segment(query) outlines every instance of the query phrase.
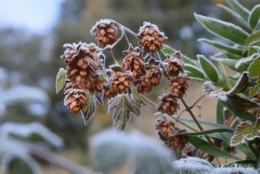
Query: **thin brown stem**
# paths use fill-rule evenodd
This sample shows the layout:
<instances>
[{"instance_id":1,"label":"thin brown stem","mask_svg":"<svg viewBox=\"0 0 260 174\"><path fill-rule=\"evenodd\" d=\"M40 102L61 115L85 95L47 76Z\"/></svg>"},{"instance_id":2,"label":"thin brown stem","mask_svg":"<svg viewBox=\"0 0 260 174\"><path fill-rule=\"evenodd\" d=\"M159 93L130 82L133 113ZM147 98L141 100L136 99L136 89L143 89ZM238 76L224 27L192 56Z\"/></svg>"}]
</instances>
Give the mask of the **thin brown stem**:
<instances>
[{"instance_id":1,"label":"thin brown stem","mask_svg":"<svg viewBox=\"0 0 260 174\"><path fill-rule=\"evenodd\" d=\"M199 131L195 129L183 122L177 118L176 118L172 116L169 116L184 126L194 131L194 132L198 132ZM152 101L142 94L140 96L146 101L153 105L157 110L158 107L159 106Z\"/></svg>"},{"instance_id":2,"label":"thin brown stem","mask_svg":"<svg viewBox=\"0 0 260 174\"><path fill-rule=\"evenodd\" d=\"M189 113L197 125L202 132L203 130L203 128L202 127L193 113L186 103L182 97L181 100L184 105L186 109ZM209 137L205 135L205 137L208 141L209 142L212 144L214 144Z\"/></svg>"}]
</instances>

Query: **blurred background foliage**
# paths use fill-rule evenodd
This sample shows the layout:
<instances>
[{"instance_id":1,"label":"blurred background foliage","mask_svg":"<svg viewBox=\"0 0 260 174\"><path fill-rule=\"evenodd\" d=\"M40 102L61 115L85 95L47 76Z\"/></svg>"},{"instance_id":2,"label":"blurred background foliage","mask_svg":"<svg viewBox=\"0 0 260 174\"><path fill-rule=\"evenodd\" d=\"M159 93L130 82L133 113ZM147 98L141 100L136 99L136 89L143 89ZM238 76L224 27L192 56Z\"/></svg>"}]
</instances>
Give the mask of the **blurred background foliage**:
<instances>
[{"instance_id":1,"label":"blurred background foliage","mask_svg":"<svg viewBox=\"0 0 260 174\"><path fill-rule=\"evenodd\" d=\"M63 46L65 43L92 42L96 43L93 36L90 35L90 29L98 20L107 18L115 20L124 25L136 33L145 20L157 25L161 31L163 31L168 38L165 42L191 58L195 58L197 54L209 55L214 53L214 49L206 44L197 42L198 37L210 38L215 37L209 33L194 19L193 12L203 15L220 18L227 21L234 22L230 15L215 6L216 3L224 4L225 0L165 0L161 1L155 0L140 0L136 1L126 0L79 0L75 1L67 0L63 0L60 9L60 13L57 22L50 32L43 34L35 34L25 30L14 28L0 28L0 94L7 95L6 91L12 92L16 86L30 86L39 88L46 92L49 97L48 104L36 103L24 101L14 101L4 104L0 102L0 119L2 124L9 121L20 123L28 123L34 121L38 121L63 138L65 143L65 147L61 153L75 161L84 164L88 164L87 152L88 142L88 137L99 130L104 129L111 126L111 116L107 114L106 107L99 105L97 112L88 125L84 126L83 121L80 114L71 114L66 108L63 103L64 93L55 94L55 81L57 72L60 67L66 67L65 62L59 58L64 52ZM154 111L150 111L145 114L145 118L150 119L143 122L134 121L140 128L151 123L150 128L154 126L155 117L151 116ZM117 59L123 59L122 51L127 49L127 42L122 42L115 47L114 52ZM249 0L244 4L249 10L259 1L257 0ZM153 92L155 99L162 93L163 90L161 86ZM137 40L129 36L130 42L137 47ZM155 134L155 129L150 130L151 134ZM107 61L111 60L109 54L107 54ZM129 129L136 126L130 124ZM145 109L150 110L147 106ZM199 86L198 90L202 90ZM195 91L190 87L193 92Z\"/></svg>"}]
</instances>

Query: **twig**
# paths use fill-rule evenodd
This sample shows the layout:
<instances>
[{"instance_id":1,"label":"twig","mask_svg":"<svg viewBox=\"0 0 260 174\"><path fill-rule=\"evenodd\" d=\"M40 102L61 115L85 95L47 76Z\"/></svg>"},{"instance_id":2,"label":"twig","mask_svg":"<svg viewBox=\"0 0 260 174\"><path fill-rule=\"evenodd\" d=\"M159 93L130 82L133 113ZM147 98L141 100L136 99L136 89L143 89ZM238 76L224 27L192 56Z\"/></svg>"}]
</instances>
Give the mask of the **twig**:
<instances>
[{"instance_id":1,"label":"twig","mask_svg":"<svg viewBox=\"0 0 260 174\"><path fill-rule=\"evenodd\" d=\"M199 131L195 129L183 122L179 120L179 119L172 116L169 116L172 118L177 121L184 126L185 126L190 129L194 131L194 132L198 132ZM156 108L158 108L157 104L156 104L152 101L142 94L140 96L145 100L149 102L151 104Z\"/></svg>"},{"instance_id":2,"label":"twig","mask_svg":"<svg viewBox=\"0 0 260 174\"><path fill-rule=\"evenodd\" d=\"M203 130L203 128L202 127L195 116L191 110L187 105L183 98L181 98L181 100L187 110L197 125L202 132ZM205 137L208 141L209 143L214 144L210 139L209 137L205 135Z\"/></svg>"},{"instance_id":3,"label":"twig","mask_svg":"<svg viewBox=\"0 0 260 174\"><path fill-rule=\"evenodd\" d=\"M30 150L30 154L37 157L45 160L51 163L55 164L64 168L77 174L95 174L92 170L86 167L84 167L62 156L51 152L48 150L44 148L32 145L29 149Z\"/></svg>"}]
</instances>

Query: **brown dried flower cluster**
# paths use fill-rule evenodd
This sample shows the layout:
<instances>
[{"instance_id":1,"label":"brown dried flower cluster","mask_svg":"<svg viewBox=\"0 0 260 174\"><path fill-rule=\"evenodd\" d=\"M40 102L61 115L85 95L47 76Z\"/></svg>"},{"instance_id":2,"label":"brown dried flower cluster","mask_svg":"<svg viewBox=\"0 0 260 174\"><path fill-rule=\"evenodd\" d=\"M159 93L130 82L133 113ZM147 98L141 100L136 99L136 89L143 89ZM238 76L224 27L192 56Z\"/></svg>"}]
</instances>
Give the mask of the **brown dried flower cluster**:
<instances>
[{"instance_id":1,"label":"brown dried flower cluster","mask_svg":"<svg viewBox=\"0 0 260 174\"><path fill-rule=\"evenodd\" d=\"M178 97L177 95L170 93L169 94L165 94L161 97L161 101L158 106L158 111L159 111L164 114L165 113L169 115L172 115L177 112L177 108L178 110L180 106L177 101Z\"/></svg>"},{"instance_id":2,"label":"brown dried flower cluster","mask_svg":"<svg viewBox=\"0 0 260 174\"><path fill-rule=\"evenodd\" d=\"M177 109L179 109L179 104L177 103L177 99L182 98L185 94L189 87L190 78L187 77L184 73L184 64L182 60L181 59L182 56L180 52L175 52L175 53L171 55L167 55L166 58L165 62L167 62L166 76L168 77L168 85L170 88L170 94L166 94L161 98L161 102L158 106L158 111L161 111L162 113L166 113L169 115L171 115L177 112Z\"/></svg>"},{"instance_id":3,"label":"brown dried flower cluster","mask_svg":"<svg viewBox=\"0 0 260 174\"><path fill-rule=\"evenodd\" d=\"M160 138L160 139L164 141L166 145L174 150L183 150L186 146L188 142L188 136L183 134L183 133L187 131L183 130L181 130L174 127L175 125L173 121L168 118L164 116L160 116L162 117L159 117L155 126L156 126L157 133L159 134Z\"/></svg>"},{"instance_id":4,"label":"brown dried flower cluster","mask_svg":"<svg viewBox=\"0 0 260 174\"><path fill-rule=\"evenodd\" d=\"M65 93L66 95L64 99L64 103L71 112L76 113L78 112L85 106L86 102L86 98L87 96L85 91L79 88L78 84L74 84L70 79L67 79L66 82Z\"/></svg>"},{"instance_id":5,"label":"brown dried flower cluster","mask_svg":"<svg viewBox=\"0 0 260 174\"><path fill-rule=\"evenodd\" d=\"M108 46L106 45L111 45L117 41L117 36L118 32L116 27L114 26L114 22L110 20L100 20L92 27L91 31L90 31L92 35L94 35L96 40L97 40L99 46L102 47L102 48Z\"/></svg>"},{"instance_id":6,"label":"brown dried flower cluster","mask_svg":"<svg viewBox=\"0 0 260 174\"><path fill-rule=\"evenodd\" d=\"M131 71L124 71L121 65L115 64L117 65L110 66L110 67L113 71L110 78L109 79L109 83L104 85L103 87L104 91L104 95L109 98L111 98L121 93L126 93L132 82L134 82L134 78Z\"/></svg>"},{"instance_id":7,"label":"brown dried flower cluster","mask_svg":"<svg viewBox=\"0 0 260 174\"><path fill-rule=\"evenodd\" d=\"M86 98L86 94L84 90L88 90L92 93L98 93L102 92L102 87L104 80L99 79L99 76L96 71L100 68L99 56L97 52L98 47L94 43L88 44L79 42L78 44L65 44L64 46L66 49L64 53L65 54L60 57L64 59L67 64L67 78L65 92L66 96L64 102L67 106L70 111L75 113L79 111L84 108Z\"/></svg>"},{"instance_id":8,"label":"brown dried flower cluster","mask_svg":"<svg viewBox=\"0 0 260 174\"><path fill-rule=\"evenodd\" d=\"M123 52L123 53L125 56L122 63L122 67L124 71L126 71L128 70L132 72L134 77L137 78L144 75L145 73L144 58L143 60L142 54L143 54L141 49L139 52L131 46L129 46L129 49L124 51Z\"/></svg>"},{"instance_id":9,"label":"brown dried flower cluster","mask_svg":"<svg viewBox=\"0 0 260 174\"><path fill-rule=\"evenodd\" d=\"M170 87L170 92L175 94L179 97L177 98L182 98L185 93L188 89L189 88L189 84L187 83L189 83L191 79L183 74L179 74L179 76L171 78L168 82L168 86Z\"/></svg>"},{"instance_id":10,"label":"brown dried flower cluster","mask_svg":"<svg viewBox=\"0 0 260 174\"><path fill-rule=\"evenodd\" d=\"M149 93L152 89L152 87L157 86L160 82L161 78L161 74L159 66L160 64L161 63L155 60L156 59L151 58L147 63L146 62L144 66L145 68L145 74L142 76L138 76L140 77L136 78L135 83L134 83L136 87L138 92L141 93L145 93L143 92Z\"/></svg>"},{"instance_id":11,"label":"brown dried flower cluster","mask_svg":"<svg viewBox=\"0 0 260 174\"><path fill-rule=\"evenodd\" d=\"M166 56L166 58L165 62L169 63L167 64L167 68L166 72L168 77L172 77L179 76L177 75L181 72L183 73L184 71L183 66L184 68L184 64L182 60L181 59L181 53L179 52L175 52L175 54L169 55Z\"/></svg>"},{"instance_id":12,"label":"brown dried flower cluster","mask_svg":"<svg viewBox=\"0 0 260 174\"><path fill-rule=\"evenodd\" d=\"M141 40L139 43L140 46L143 46L145 51L150 52L154 52L159 51L162 47L162 41L168 38L162 33L164 32L160 32L157 26L148 22L144 22L143 26L141 28L140 26L139 32L137 35Z\"/></svg>"}]
</instances>

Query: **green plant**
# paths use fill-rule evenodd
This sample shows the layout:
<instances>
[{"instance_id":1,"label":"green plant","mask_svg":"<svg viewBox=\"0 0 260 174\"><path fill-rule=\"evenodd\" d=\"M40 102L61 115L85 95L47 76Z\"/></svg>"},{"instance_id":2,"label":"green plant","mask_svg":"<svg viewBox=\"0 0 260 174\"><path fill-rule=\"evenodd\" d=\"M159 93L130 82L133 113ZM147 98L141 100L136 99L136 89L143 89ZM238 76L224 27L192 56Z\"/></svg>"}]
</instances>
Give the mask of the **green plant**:
<instances>
[{"instance_id":1,"label":"green plant","mask_svg":"<svg viewBox=\"0 0 260 174\"><path fill-rule=\"evenodd\" d=\"M57 93L65 86L65 97L64 102L68 109L74 113L81 112L85 123L94 115L97 102L104 104L104 97L108 98L108 112L112 112L113 121L113 128L124 131L132 112L136 117L140 115L142 106L147 104L158 109L160 117L157 121L156 128L160 137L178 158L183 158L188 155L205 159L210 162L219 158L234 159L236 164L249 164L255 167L259 166L260 159L259 123L260 125L259 109L260 69L258 69L260 62L260 5L256 5L250 12L235 0L227 0L230 8L219 4L218 6L237 19L243 26L237 26L231 23L194 13L195 18L210 32L229 43L225 44L204 38L198 40L219 49L221 51L209 58L218 64L214 64L203 55L198 55L196 60L189 58L170 46L161 42L167 38L156 25L146 22L140 28L137 34L116 21L108 19L98 21L91 30L91 34L95 36L98 46L92 43L64 44L66 49L62 57L67 63L66 70L61 68L57 76L56 87ZM189 107L183 98L189 86L190 79L204 82L203 89L206 96L217 98L216 115L216 123L211 123L199 120L195 117L192 110L194 106ZM168 81L168 92L161 96L161 102L157 105L142 93L149 93L154 87L158 85L163 77ZM124 37L128 44L128 50L123 51L124 58L120 66L113 53L113 47L119 43ZM192 119L186 119L175 115L179 109L179 101L182 102ZM129 42L127 34L140 39L138 43L139 47L135 47ZM194 131L190 132L180 129L174 124L173 119ZM114 64L107 66L106 61L105 51L110 52L110 58L114 59ZM234 155L237 149L248 156L243 160ZM226 66L237 74L231 77L226 71ZM197 125L198 129L188 126L191 122ZM204 130L202 125L212 126L210 129ZM227 119L226 113L232 113L231 117ZM187 151L191 144L195 149Z\"/></svg>"}]
</instances>

